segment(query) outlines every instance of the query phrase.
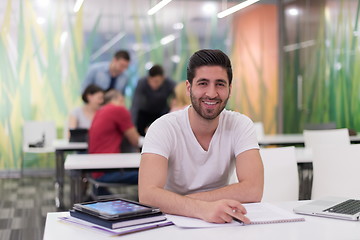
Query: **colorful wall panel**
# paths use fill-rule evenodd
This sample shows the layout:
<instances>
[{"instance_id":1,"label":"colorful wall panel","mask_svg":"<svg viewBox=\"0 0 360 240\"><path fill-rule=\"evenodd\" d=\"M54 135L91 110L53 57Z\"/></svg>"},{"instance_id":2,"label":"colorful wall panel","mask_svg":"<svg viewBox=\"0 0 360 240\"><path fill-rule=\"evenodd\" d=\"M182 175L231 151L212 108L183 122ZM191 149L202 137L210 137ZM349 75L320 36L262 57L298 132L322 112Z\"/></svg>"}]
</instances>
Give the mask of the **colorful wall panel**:
<instances>
[{"instance_id":1,"label":"colorful wall panel","mask_svg":"<svg viewBox=\"0 0 360 240\"><path fill-rule=\"evenodd\" d=\"M1 31L0 40L0 171L7 170L20 170L22 155L22 127L24 122L30 120L49 120L55 122L58 130L58 137L62 137L62 129L69 113L73 108L82 104L80 96L80 86L89 65L93 62L110 59L115 51L121 48L130 50L132 58L131 65L128 71L132 82L127 90L127 101L129 106L132 92L136 85L137 79L146 74L145 64L150 63L164 64L168 74L176 81L182 81L186 79L186 68L187 60L192 53L201 48L217 48L231 54L231 41L229 37L231 17L220 21L215 16L209 17L195 17L188 16L187 8L201 3L197 2L192 3L177 1L171 4L179 4L173 8L179 15L177 20L183 23L183 27L175 32L175 40L165 46L160 45L160 40L169 33L165 28L164 15L169 11L164 11L144 21L144 13L140 11L140 6L149 5L153 1L124 1L123 5L116 0L106 0L90 12L88 7L96 1L85 1L81 9L75 13L71 11L75 1L69 0L39 1L32 0L6 0L0 4L0 27ZM43 168L54 167L54 156L46 161L46 156L29 156L28 167ZM126 32L124 11L116 11L126 6L133 25L132 33ZM124 36L107 48L99 58L93 58L95 52L109 45L116 36L120 36L123 31ZM109 9L117 13L106 15L104 11ZM47 4L39 14L39 4ZM203 36L199 35L199 26ZM109 25L109 18L113 19Z\"/></svg>"},{"instance_id":2,"label":"colorful wall panel","mask_svg":"<svg viewBox=\"0 0 360 240\"><path fill-rule=\"evenodd\" d=\"M234 38L232 55L234 75L233 91L231 101L231 107L235 110L243 113L249 116L254 122L263 122L266 134L276 133L277 127L278 87L278 30L277 7L274 5L265 5L254 5L236 14L233 25L233 30Z\"/></svg>"},{"instance_id":3,"label":"colorful wall panel","mask_svg":"<svg viewBox=\"0 0 360 240\"><path fill-rule=\"evenodd\" d=\"M306 123L320 123L335 122L338 128L349 128L360 132L360 72L359 68L360 60L359 18L360 0L321 0L317 1L305 0L297 0L284 5L285 12L284 27L285 36L283 53L284 59L284 133L302 132Z\"/></svg>"}]
</instances>

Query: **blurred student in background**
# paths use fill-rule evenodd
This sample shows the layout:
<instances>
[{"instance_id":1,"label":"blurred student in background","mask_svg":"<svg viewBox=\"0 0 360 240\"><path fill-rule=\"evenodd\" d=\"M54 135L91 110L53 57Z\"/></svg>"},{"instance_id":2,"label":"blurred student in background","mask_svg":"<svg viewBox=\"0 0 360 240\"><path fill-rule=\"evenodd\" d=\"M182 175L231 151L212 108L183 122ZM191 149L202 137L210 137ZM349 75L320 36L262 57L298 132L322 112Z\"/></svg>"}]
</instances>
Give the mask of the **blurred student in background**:
<instances>
[{"instance_id":1,"label":"blurred student in background","mask_svg":"<svg viewBox=\"0 0 360 240\"><path fill-rule=\"evenodd\" d=\"M163 68L159 65L154 65L149 71L147 76L140 79L136 88L133 98L131 110L133 121L135 124L140 135L145 136L146 129L148 128L151 123L161 116L169 112L170 108L169 106L168 99L172 94L175 86L175 82L169 78L165 77Z\"/></svg>"},{"instance_id":2,"label":"blurred student in background","mask_svg":"<svg viewBox=\"0 0 360 240\"><path fill-rule=\"evenodd\" d=\"M143 139L138 133L131 120L130 112L126 109L123 96L117 90L110 90L105 95L105 105L96 113L89 132L89 146L88 153L118 153L122 152L120 147L124 138L126 138L131 144L139 149L142 145ZM97 181L109 183L118 183L137 184L138 180L138 170L117 170L119 171L105 172L94 172L92 175ZM105 188L99 188L99 191L97 195L107 195L111 193Z\"/></svg>"},{"instance_id":3,"label":"blurred student in background","mask_svg":"<svg viewBox=\"0 0 360 240\"><path fill-rule=\"evenodd\" d=\"M171 112L183 109L191 104L190 98L186 93L186 83L187 82L183 81L179 83L178 83L175 88L174 91L174 95L171 101L171 108L170 110Z\"/></svg>"},{"instance_id":4,"label":"blurred student in background","mask_svg":"<svg viewBox=\"0 0 360 240\"><path fill-rule=\"evenodd\" d=\"M89 129L94 116L96 112L104 101L104 91L96 85L92 84L87 86L84 91L82 95L82 99L84 103L84 105L80 107L75 108L71 113L69 117L69 121L68 126L69 129L73 129L80 128Z\"/></svg>"},{"instance_id":5,"label":"blurred student in background","mask_svg":"<svg viewBox=\"0 0 360 240\"><path fill-rule=\"evenodd\" d=\"M102 88L104 91L108 91L112 89L115 89L121 93L124 94L126 86L128 82L128 78L125 72L128 68L130 61L130 56L128 52L124 50L118 50L114 55L113 59L109 62L103 62L95 63L90 66L84 81L82 85L82 89L84 89L91 84L95 84Z\"/></svg>"}]
</instances>

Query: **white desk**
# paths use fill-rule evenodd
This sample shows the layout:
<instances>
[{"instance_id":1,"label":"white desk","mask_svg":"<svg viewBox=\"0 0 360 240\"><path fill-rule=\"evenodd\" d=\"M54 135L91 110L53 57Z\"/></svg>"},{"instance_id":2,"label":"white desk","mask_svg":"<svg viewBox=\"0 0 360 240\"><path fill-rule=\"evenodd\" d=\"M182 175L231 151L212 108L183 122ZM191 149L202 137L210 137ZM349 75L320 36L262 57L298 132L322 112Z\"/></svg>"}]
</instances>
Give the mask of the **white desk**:
<instances>
[{"instance_id":1,"label":"white desk","mask_svg":"<svg viewBox=\"0 0 360 240\"><path fill-rule=\"evenodd\" d=\"M139 168L140 165L141 155L140 153L119 153L117 154L71 154L66 157L65 164L65 170L71 170L70 199L71 199L70 206L77 202L82 202L81 190L82 188L82 180L83 172L87 170L103 169L110 169L133 168Z\"/></svg>"},{"instance_id":2,"label":"white desk","mask_svg":"<svg viewBox=\"0 0 360 240\"><path fill-rule=\"evenodd\" d=\"M122 153L118 154L71 154L66 157L65 164L65 170L72 170L72 173L70 174L71 180L70 193L71 205L76 202L80 202L82 201L80 193L81 185L81 177L86 170L103 169L135 168L138 168L140 164L141 154L139 153ZM312 155L311 150L303 148L295 148L296 157L299 164L304 163L312 163Z\"/></svg>"},{"instance_id":3,"label":"white desk","mask_svg":"<svg viewBox=\"0 0 360 240\"><path fill-rule=\"evenodd\" d=\"M326 239L327 240L360 239L360 222L356 222L316 217L303 215L307 221L303 222L285 223L241 226L213 228L193 229L182 229L175 226L170 226L132 234L119 237L119 239L151 239L164 240L205 239L210 240L233 239L271 240L275 239L310 240ZM44 240L60 240L65 239L88 240L97 239L95 240L114 239L114 237L110 237L97 232L75 226L71 224L59 221L57 217L64 216L68 216L68 212L62 212L58 213L48 213L44 233ZM303 204L303 202L285 202L274 204L290 211L297 205Z\"/></svg>"},{"instance_id":4,"label":"white desk","mask_svg":"<svg viewBox=\"0 0 360 240\"><path fill-rule=\"evenodd\" d=\"M66 170L72 170L93 169L104 169L127 168L138 168L140 164L141 154L139 153L119 153L115 154L71 154L66 157L65 164L64 166Z\"/></svg>"},{"instance_id":5,"label":"white desk","mask_svg":"<svg viewBox=\"0 0 360 240\"><path fill-rule=\"evenodd\" d=\"M88 146L89 145L85 142L70 142L66 139L58 139L53 142L53 146L55 149L56 150L71 150L69 151L78 150L87 150Z\"/></svg>"},{"instance_id":6,"label":"white desk","mask_svg":"<svg viewBox=\"0 0 360 240\"><path fill-rule=\"evenodd\" d=\"M300 144L304 144L304 138L303 134L277 134L273 135L266 135L262 137L259 141L260 146L261 145L289 145ZM360 141L360 133L355 136L350 136L350 139L351 143L359 143Z\"/></svg>"}]
</instances>

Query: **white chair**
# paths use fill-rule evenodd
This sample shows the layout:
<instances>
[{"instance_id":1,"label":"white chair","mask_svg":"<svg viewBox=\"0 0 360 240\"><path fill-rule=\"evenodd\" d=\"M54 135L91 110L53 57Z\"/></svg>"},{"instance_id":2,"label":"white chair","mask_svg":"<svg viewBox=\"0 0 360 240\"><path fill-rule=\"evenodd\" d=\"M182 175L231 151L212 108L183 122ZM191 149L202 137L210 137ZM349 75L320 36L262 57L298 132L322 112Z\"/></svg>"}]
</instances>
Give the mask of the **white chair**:
<instances>
[{"instance_id":1,"label":"white chair","mask_svg":"<svg viewBox=\"0 0 360 240\"><path fill-rule=\"evenodd\" d=\"M359 182L360 164L360 144L355 144L351 145L345 146L336 145L322 146L313 149L313 174L312 199L317 199L328 196L335 196L356 198L360 198L360 186Z\"/></svg>"},{"instance_id":2,"label":"white chair","mask_svg":"<svg viewBox=\"0 0 360 240\"><path fill-rule=\"evenodd\" d=\"M277 201L297 201L299 197L299 182L297 164L295 152L295 147L283 147L281 148L266 148L260 149L260 154L263 162L264 168L264 188L262 201L272 202ZM237 182L236 172L234 172L230 178L230 183L234 183Z\"/></svg>"},{"instance_id":3,"label":"white chair","mask_svg":"<svg viewBox=\"0 0 360 240\"><path fill-rule=\"evenodd\" d=\"M264 189L262 201L297 201L299 198L299 181L297 164L295 152L295 147L284 147L280 148L271 148L261 149L260 152L262 159L264 167Z\"/></svg>"},{"instance_id":4,"label":"white chair","mask_svg":"<svg viewBox=\"0 0 360 240\"><path fill-rule=\"evenodd\" d=\"M350 139L348 131L348 129L329 129L325 130L303 130L305 147L308 148L312 148L315 146L332 144L341 145L350 145Z\"/></svg>"},{"instance_id":5,"label":"white chair","mask_svg":"<svg viewBox=\"0 0 360 240\"><path fill-rule=\"evenodd\" d=\"M254 126L256 133L258 141L262 139L263 138L265 134L264 131L264 127L262 122L254 122Z\"/></svg>"},{"instance_id":6,"label":"white chair","mask_svg":"<svg viewBox=\"0 0 360 240\"><path fill-rule=\"evenodd\" d=\"M328 129L324 130L303 130L304 138L305 151L309 152L310 154L316 149L323 146L335 145L342 146L349 146L351 142L349 136L348 129ZM303 184L300 190L302 196L304 192L304 199L309 199L313 197L311 197L313 177L316 173L313 173L313 164L309 166L304 165L300 173L300 179Z\"/></svg>"},{"instance_id":7,"label":"white chair","mask_svg":"<svg viewBox=\"0 0 360 240\"><path fill-rule=\"evenodd\" d=\"M37 154L44 153L53 153L54 151L53 142L56 138L56 132L55 123L51 121L28 121L24 123L23 130L23 148L22 146L23 153L21 170L23 174L23 170L25 161L25 153L33 153Z\"/></svg>"}]
</instances>

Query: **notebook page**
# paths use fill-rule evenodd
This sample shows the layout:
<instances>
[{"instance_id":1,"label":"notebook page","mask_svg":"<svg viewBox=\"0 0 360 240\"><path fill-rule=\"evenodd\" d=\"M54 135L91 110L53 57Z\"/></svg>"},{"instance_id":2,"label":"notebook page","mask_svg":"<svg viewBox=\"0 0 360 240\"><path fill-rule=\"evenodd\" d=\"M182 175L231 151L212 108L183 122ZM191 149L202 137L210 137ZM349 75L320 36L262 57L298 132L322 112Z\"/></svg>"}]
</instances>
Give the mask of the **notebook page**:
<instances>
[{"instance_id":1,"label":"notebook page","mask_svg":"<svg viewBox=\"0 0 360 240\"><path fill-rule=\"evenodd\" d=\"M252 225L253 224L259 224L274 223L289 222L304 221L306 220L302 217L293 213L280 208L273 205L269 203L262 202L260 203L256 203L244 204L242 205L246 208L247 212L246 216L250 219Z\"/></svg>"},{"instance_id":2,"label":"notebook page","mask_svg":"<svg viewBox=\"0 0 360 240\"><path fill-rule=\"evenodd\" d=\"M251 220L251 224L259 224L276 223L289 222L304 221L304 218L291 212L287 211L268 203L260 202L262 203L258 203L242 204L247 210L246 216ZM239 226L244 225L234 221L227 223L223 224L209 223L199 219L187 217L167 214L166 216L168 220L172 221L177 227L186 228L209 228L220 227Z\"/></svg>"},{"instance_id":3,"label":"notebook page","mask_svg":"<svg viewBox=\"0 0 360 240\"><path fill-rule=\"evenodd\" d=\"M234 221L230 223L220 224L215 223L211 223L204 221L200 219L188 217L174 215L166 214L167 219L174 223L177 227L186 228L206 228L223 227L234 226L238 226L241 224L235 221Z\"/></svg>"}]
</instances>

